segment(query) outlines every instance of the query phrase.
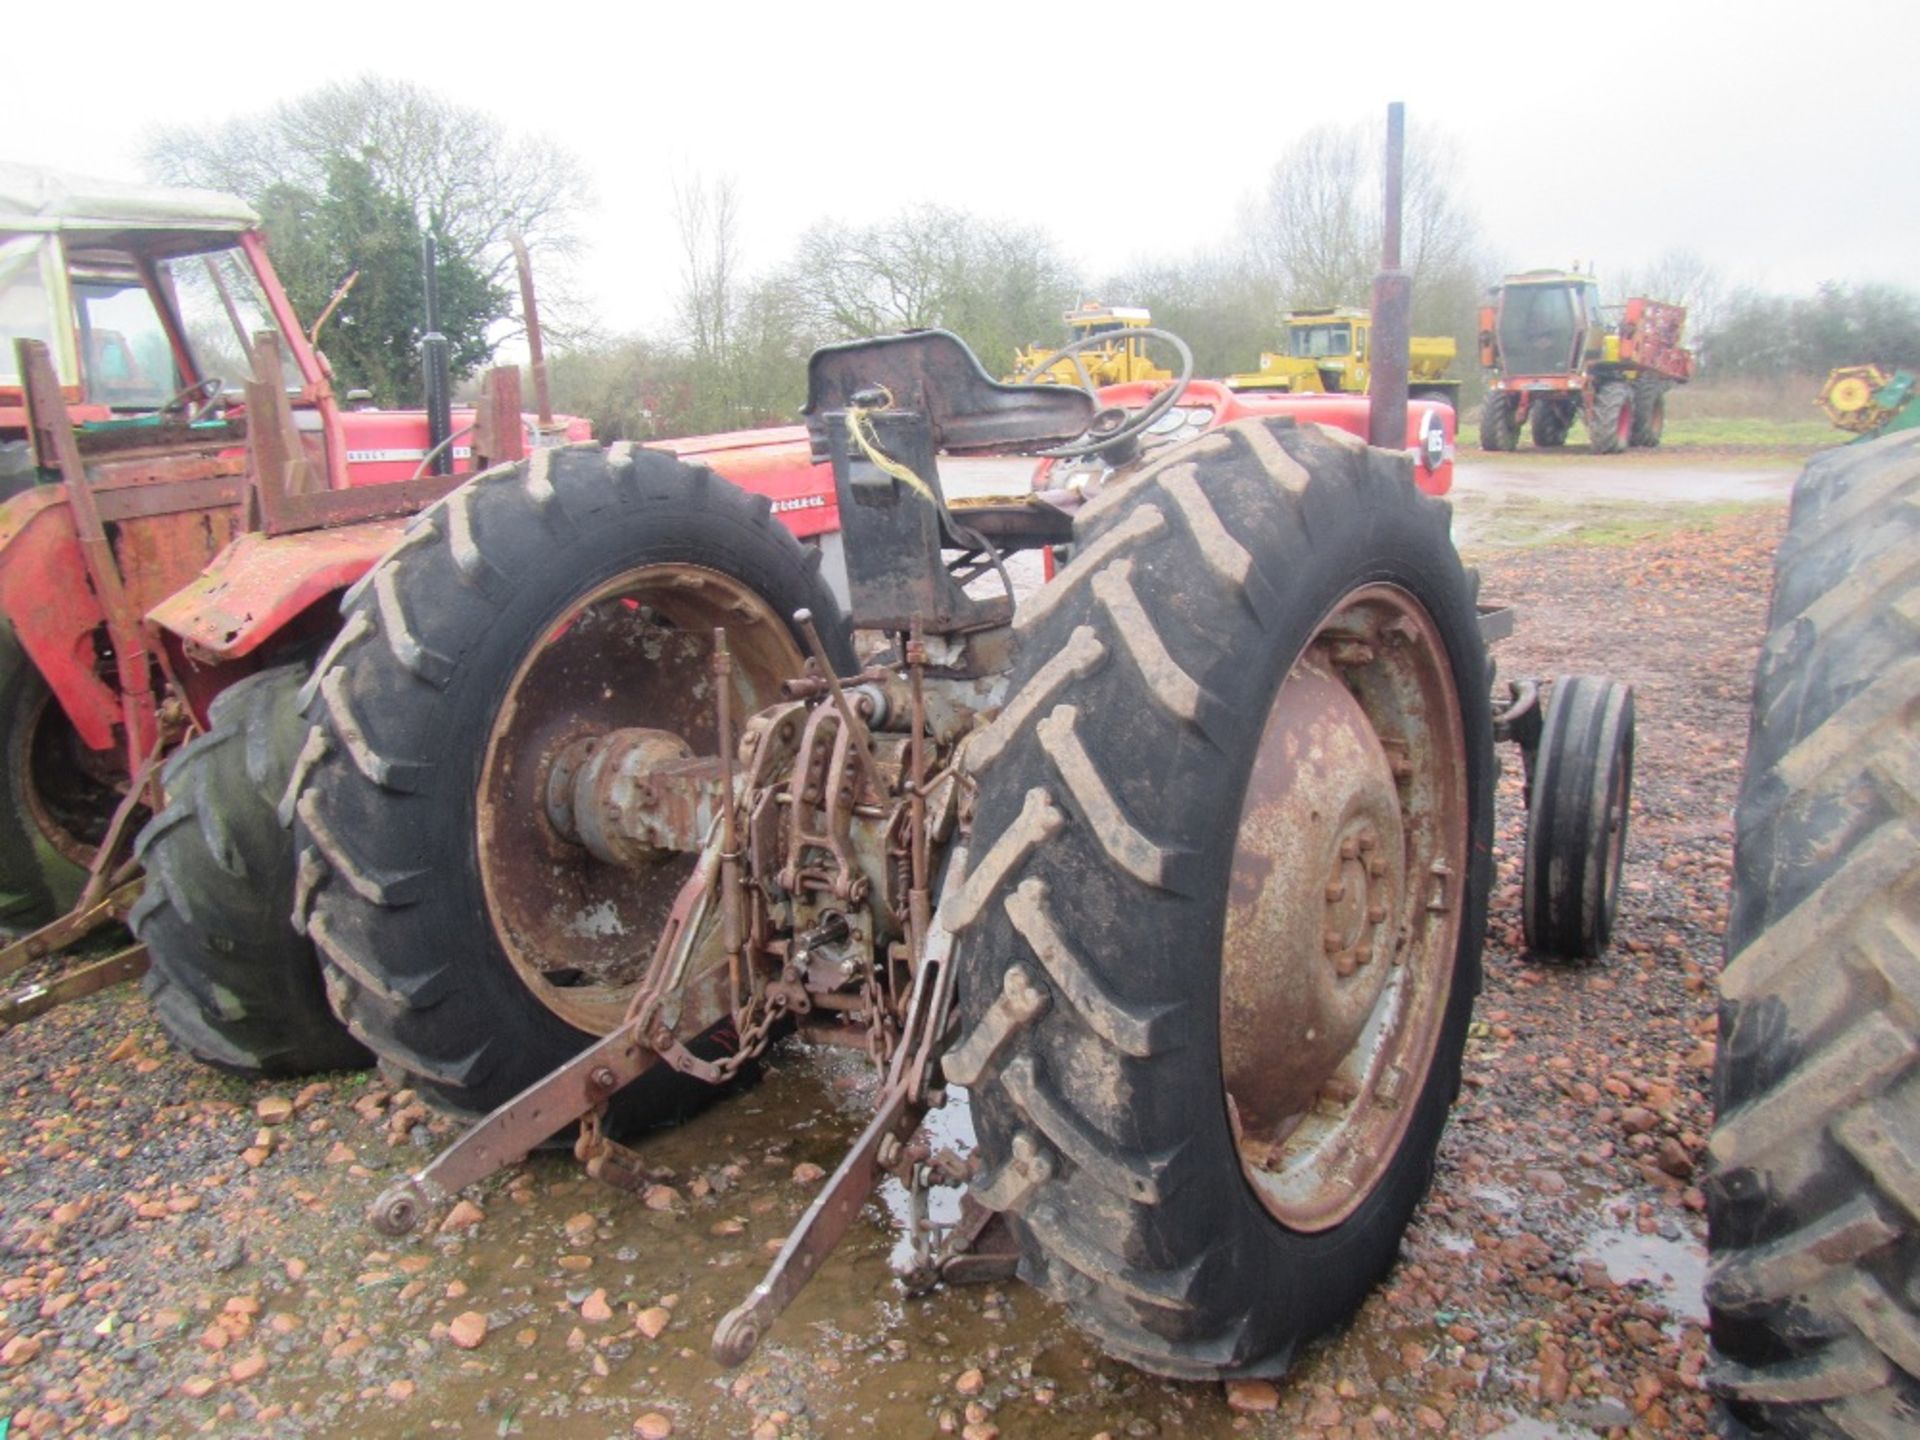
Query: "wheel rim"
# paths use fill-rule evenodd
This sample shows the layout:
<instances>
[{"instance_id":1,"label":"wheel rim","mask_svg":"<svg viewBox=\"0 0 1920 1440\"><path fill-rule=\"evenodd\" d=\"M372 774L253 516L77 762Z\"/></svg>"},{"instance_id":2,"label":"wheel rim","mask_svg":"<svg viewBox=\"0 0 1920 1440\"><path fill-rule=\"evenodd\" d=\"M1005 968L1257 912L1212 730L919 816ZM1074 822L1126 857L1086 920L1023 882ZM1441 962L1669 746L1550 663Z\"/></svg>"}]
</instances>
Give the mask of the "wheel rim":
<instances>
[{"instance_id":1,"label":"wheel rim","mask_svg":"<svg viewBox=\"0 0 1920 1440\"><path fill-rule=\"evenodd\" d=\"M121 798L112 781L124 782L124 768L116 752L87 750L63 709L48 692L35 703L25 728L19 773L25 809L37 831L60 856L81 869L89 869Z\"/></svg>"},{"instance_id":2,"label":"wheel rim","mask_svg":"<svg viewBox=\"0 0 1920 1440\"><path fill-rule=\"evenodd\" d=\"M641 870L604 864L551 828L544 799L549 770L570 744L619 729L648 728L679 737L697 756L717 753L711 666L714 628L725 627L733 659L734 713L744 717L776 699L779 682L799 672L802 658L785 624L755 591L729 576L690 564L660 564L629 569L568 604L541 632L545 638L521 661L500 704L486 744L476 806L476 855L493 929L522 983L546 1007L577 1028L603 1035L621 1020L677 892L696 861L679 853Z\"/></svg>"},{"instance_id":3,"label":"wheel rim","mask_svg":"<svg viewBox=\"0 0 1920 1440\"><path fill-rule=\"evenodd\" d=\"M1630 397L1622 400L1616 425L1616 438L1623 446L1630 441L1633 423L1633 408Z\"/></svg>"},{"instance_id":4,"label":"wheel rim","mask_svg":"<svg viewBox=\"0 0 1920 1440\"><path fill-rule=\"evenodd\" d=\"M1269 712L1242 808L1232 864L1222 951L1221 1064L1229 1118L1243 1173L1266 1210L1290 1229L1319 1232L1343 1222L1377 1186L1399 1148L1432 1064L1451 996L1468 865L1466 750L1458 697L1439 628L1417 599L1395 586L1371 585L1352 591L1322 623L1290 671Z\"/></svg>"}]
</instances>

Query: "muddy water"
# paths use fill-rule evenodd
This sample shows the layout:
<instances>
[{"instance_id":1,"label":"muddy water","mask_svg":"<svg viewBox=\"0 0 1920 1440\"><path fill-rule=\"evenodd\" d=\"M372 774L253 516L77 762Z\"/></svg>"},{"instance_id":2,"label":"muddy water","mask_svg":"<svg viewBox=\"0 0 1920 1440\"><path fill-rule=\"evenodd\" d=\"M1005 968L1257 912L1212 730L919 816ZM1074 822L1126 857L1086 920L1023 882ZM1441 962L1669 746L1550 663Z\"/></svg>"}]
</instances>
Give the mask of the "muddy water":
<instances>
[{"instance_id":1,"label":"muddy water","mask_svg":"<svg viewBox=\"0 0 1920 1440\"><path fill-rule=\"evenodd\" d=\"M751 1289L774 1248L818 1188L793 1179L802 1162L831 1170L867 1118L873 1078L863 1057L789 1045L772 1055L763 1081L684 1125L641 1142L656 1180L677 1190L675 1207L662 1211L585 1178L566 1156L543 1156L478 1193L487 1218L473 1233L385 1242L371 1231L336 1234L326 1269L359 1278L346 1294L310 1295L300 1329L256 1391L261 1404L287 1406L286 1433L344 1434L386 1440L432 1436L631 1436L636 1419L653 1411L670 1418L677 1436L745 1436L770 1420L785 1437L932 1436L984 1422L1006 1437L1286 1434L1278 1417L1234 1415L1220 1386L1162 1382L1102 1356L1047 1299L1016 1281L905 1297L889 1264L903 1248L904 1194L882 1194L744 1368L725 1372L707 1356L713 1324ZM1430 1368L1458 1364L1462 1353L1441 1328L1454 1316L1378 1293L1343 1337L1307 1351L1284 1388L1292 1396L1340 1393L1362 1414L1379 1405L1406 1416L1426 1401ZM443 1327L467 1310L487 1315L490 1333L471 1353L451 1346ZM1438 1254L1461 1242L1446 1227L1416 1222L1408 1254ZM965 1144L970 1129L961 1103L938 1115L937 1142ZM656 1340L636 1330L635 1315L658 1305L672 1314ZM597 1325L582 1319L580 1306L602 1289L615 1317ZM371 1343L354 1354L335 1354L339 1338L364 1330ZM391 1382L413 1387L402 1404L388 1396ZM388 1177L365 1181L368 1198ZM982 1371L977 1391L961 1375Z\"/></svg>"},{"instance_id":2,"label":"muddy water","mask_svg":"<svg viewBox=\"0 0 1920 1440\"><path fill-rule=\"evenodd\" d=\"M1159 1435L1198 1425L1198 1434L1231 1425L1219 1389L1159 1382L1100 1356L1047 1300L1016 1282L907 1298L891 1274L888 1255L902 1242L883 1208L905 1213L904 1193L872 1207L746 1367L724 1372L706 1354L713 1326L760 1278L766 1259L815 1191L793 1181L794 1166L808 1161L830 1171L865 1121L872 1085L864 1058L788 1048L775 1054L763 1082L684 1126L642 1142L658 1178L679 1190L679 1204L665 1213L584 1178L567 1157L539 1157L525 1167L531 1183L497 1184L480 1195L488 1217L474 1235L385 1243L367 1233L358 1292L339 1304L368 1328L373 1344L342 1362L313 1347L312 1365L282 1365L258 1393L312 1432L370 1437L465 1435L625 1436L649 1410L671 1418L675 1435L744 1435L770 1416L788 1436L935 1435L944 1410L957 1430L971 1398L1007 1436ZM470 1309L487 1314L491 1331L475 1352L456 1352L432 1327ZM668 1306L672 1322L654 1341L637 1332L629 1311ZM598 1326L582 1321L577 1307L601 1288L616 1316ZM407 1266L426 1256L425 1293L401 1301ZM567 1221L585 1212L596 1221L590 1239L570 1238ZM965 1114L942 1117L943 1139L965 1139ZM975 1367L984 1373L978 1394L961 1394L957 1377ZM390 1402L385 1387L398 1379L416 1387L404 1405ZM697 1177L724 1189L693 1198ZM305 1324L321 1328L340 1316L309 1314ZM566 1256L588 1256L585 1268L563 1268Z\"/></svg>"}]
</instances>

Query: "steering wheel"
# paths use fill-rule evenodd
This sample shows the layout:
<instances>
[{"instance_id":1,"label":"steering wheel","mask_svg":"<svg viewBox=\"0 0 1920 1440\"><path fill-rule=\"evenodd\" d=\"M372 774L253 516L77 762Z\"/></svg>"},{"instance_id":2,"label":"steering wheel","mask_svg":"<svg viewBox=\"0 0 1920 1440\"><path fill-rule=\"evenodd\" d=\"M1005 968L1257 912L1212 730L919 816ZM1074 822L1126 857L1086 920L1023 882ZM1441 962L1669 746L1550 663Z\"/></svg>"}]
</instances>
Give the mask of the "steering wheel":
<instances>
[{"instance_id":1,"label":"steering wheel","mask_svg":"<svg viewBox=\"0 0 1920 1440\"><path fill-rule=\"evenodd\" d=\"M208 375L182 388L158 408L160 414L182 413L188 425L202 421L219 406L227 385L221 377Z\"/></svg>"},{"instance_id":2,"label":"steering wheel","mask_svg":"<svg viewBox=\"0 0 1920 1440\"><path fill-rule=\"evenodd\" d=\"M1174 347L1180 358L1180 368L1174 380L1147 405L1131 413L1113 406L1097 411L1083 436L1067 444L1034 453L1041 458L1060 459L1081 457L1122 445L1140 436L1180 401L1193 377L1193 356L1187 344L1171 332L1152 327L1139 327L1126 330L1124 338L1159 339ZM1097 397L1097 388L1078 357L1086 351L1104 345L1112 338L1110 334L1090 334L1054 351L1022 372L1022 379L1041 373L1063 358L1071 360L1086 392Z\"/></svg>"}]
</instances>

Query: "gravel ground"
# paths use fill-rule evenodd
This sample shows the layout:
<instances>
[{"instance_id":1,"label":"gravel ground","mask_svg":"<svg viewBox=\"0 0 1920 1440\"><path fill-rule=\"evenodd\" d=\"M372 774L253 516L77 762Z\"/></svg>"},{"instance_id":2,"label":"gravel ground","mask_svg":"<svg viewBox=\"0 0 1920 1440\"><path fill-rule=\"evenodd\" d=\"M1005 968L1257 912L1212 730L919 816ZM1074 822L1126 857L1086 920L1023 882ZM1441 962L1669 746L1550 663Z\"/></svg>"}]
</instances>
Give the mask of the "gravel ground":
<instances>
[{"instance_id":1,"label":"gravel ground","mask_svg":"<svg viewBox=\"0 0 1920 1440\"><path fill-rule=\"evenodd\" d=\"M1593 968L1544 968L1520 953L1518 757L1506 756L1487 982L1435 1191L1406 1238L1403 1262L1346 1333L1314 1348L1286 1383L1226 1388L1157 1382L1098 1356L1048 1303L1016 1284L903 1301L886 1277L887 1230L862 1224L745 1370L723 1373L704 1357L711 1324L749 1288L766 1256L859 1125L867 1078L845 1058L779 1052L760 1087L647 1144L656 1183L643 1202L597 1187L561 1158L541 1158L489 1185L437 1232L384 1243L359 1218L386 1175L447 1138L442 1124L371 1076L335 1076L304 1086L239 1083L172 1052L129 986L0 1035L0 1084L12 1098L0 1120L0 1410L15 1434L471 1436L787 1435L1146 1436L1178 1433L1289 1436L1705 1434L1702 1200L1692 1173L1708 1127L1713 997L1730 862L1730 814L1746 732L1745 704L1782 514L1769 506L1604 546L1488 552L1485 595L1523 606L1520 633L1498 649L1505 674L1605 671L1636 685L1641 749L1616 949Z\"/></svg>"}]
</instances>

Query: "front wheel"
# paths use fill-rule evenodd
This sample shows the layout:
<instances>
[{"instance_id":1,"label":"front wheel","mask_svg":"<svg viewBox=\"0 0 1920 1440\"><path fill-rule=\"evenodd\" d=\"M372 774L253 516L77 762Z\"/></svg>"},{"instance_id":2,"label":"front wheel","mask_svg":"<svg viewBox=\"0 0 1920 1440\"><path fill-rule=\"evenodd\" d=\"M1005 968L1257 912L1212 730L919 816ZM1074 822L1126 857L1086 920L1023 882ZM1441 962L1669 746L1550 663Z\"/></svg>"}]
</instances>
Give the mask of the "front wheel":
<instances>
[{"instance_id":1,"label":"front wheel","mask_svg":"<svg viewBox=\"0 0 1920 1440\"><path fill-rule=\"evenodd\" d=\"M373 1059L331 1012L312 944L290 922L295 879L293 843L276 813L306 731L295 700L308 668L299 663L269 669L231 686L212 703L209 730L170 756L162 776L169 803L143 830L135 846L146 872L145 889L128 922L151 956L145 992L175 1044L205 1064L250 1077L366 1067Z\"/></svg>"},{"instance_id":2,"label":"front wheel","mask_svg":"<svg viewBox=\"0 0 1920 1440\"><path fill-rule=\"evenodd\" d=\"M1570 402L1536 399L1530 418L1530 427L1533 443L1540 448L1557 448L1564 445L1571 430L1574 414Z\"/></svg>"},{"instance_id":3,"label":"front wheel","mask_svg":"<svg viewBox=\"0 0 1920 1440\"><path fill-rule=\"evenodd\" d=\"M1427 1187L1458 1072L1479 969L1489 873L1493 747L1473 588L1449 541L1447 507L1418 493L1405 461L1316 428L1245 420L1192 443L1184 464L1169 456L1125 505L1082 516L1079 559L1019 613L1023 656L1001 716L969 750L979 789L967 879L941 911L959 946L965 1038L946 1058L947 1075L970 1088L980 1143L980 1199L1013 1218L1025 1276L1055 1297L1112 1353L1155 1373L1196 1378L1280 1374L1303 1341L1343 1321L1393 1262L1403 1229Z\"/></svg>"},{"instance_id":4,"label":"front wheel","mask_svg":"<svg viewBox=\"0 0 1920 1440\"><path fill-rule=\"evenodd\" d=\"M1487 395L1482 406L1479 431L1480 447L1490 452L1506 452L1516 450L1519 441L1518 397L1511 393L1495 391Z\"/></svg>"},{"instance_id":5,"label":"front wheel","mask_svg":"<svg viewBox=\"0 0 1920 1440\"><path fill-rule=\"evenodd\" d=\"M725 628L733 658L734 715L744 717L773 702L802 661L792 614L812 609L838 668L852 668L844 620L811 552L772 518L769 501L663 454L622 447L554 449L472 479L425 514L350 595L339 639L317 667L303 701L311 729L297 767L292 811L298 848L295 914L319 947L335 1007L357 1038L439 1105L462 1113L491 1110L619 1024L694 857L669 851L639 869L604 864L554 828L548 782L570 747L622 730L650 730L678 753L714 753L713 632ZM710 1089L660 1067L616 1096L610 1123L629 1128L670 1118Z\"/></svg>"},{"instance_id":6,"label":"front wheel","mask_svg":"<svg viewBox=\"0 0 1920 1440\"><path fill-rule=\"evenodd\" d=\"M1616 454L1628 448L1634 422L1633 388L1622 380L1601 384L1595 394L1588 421L1590 450L1597 454Z\"/></svg>"},{"instance_id":7,"label":"front wheel","mask_svg":"<svg viewBox=\"0 0 1920 1440\"><path fill-rule=\"evenodd\" d=\"M1670 387L1665 380L1655 377L1644 377L1636 383L1633 404L1633 416L1630 440L1634 447L1654 448L1660 445L1664 431L1666 390Z\"/></svg>"},{"instance_id":8,"label":"front wheel","mask_svg":"<svg viewBox=\"0 0 1920 1440\"><path fill-rule=\"evenodd\" d=\"M1634 696L1631 688L1599 676L1570 676L1553 682L1529 785L1528 822L1522 885L1523 929L1530 952L1543 957L1569 960L1598 958L1608 946L1617 909L1631 795L1635 736Z\"/></svg>"}]
</instances>

